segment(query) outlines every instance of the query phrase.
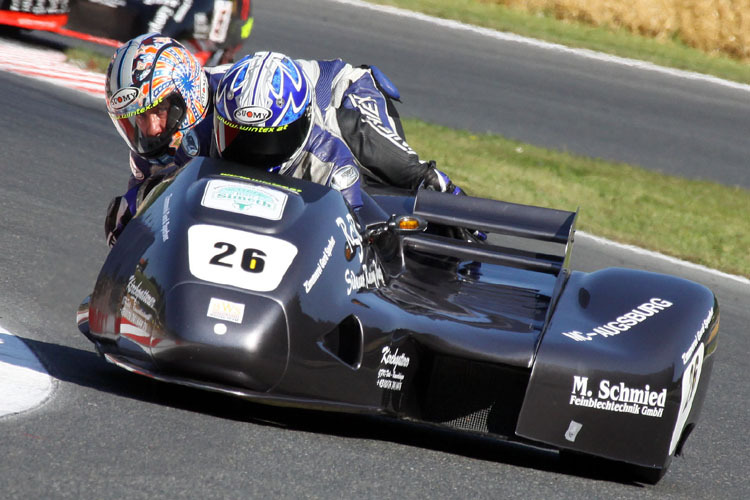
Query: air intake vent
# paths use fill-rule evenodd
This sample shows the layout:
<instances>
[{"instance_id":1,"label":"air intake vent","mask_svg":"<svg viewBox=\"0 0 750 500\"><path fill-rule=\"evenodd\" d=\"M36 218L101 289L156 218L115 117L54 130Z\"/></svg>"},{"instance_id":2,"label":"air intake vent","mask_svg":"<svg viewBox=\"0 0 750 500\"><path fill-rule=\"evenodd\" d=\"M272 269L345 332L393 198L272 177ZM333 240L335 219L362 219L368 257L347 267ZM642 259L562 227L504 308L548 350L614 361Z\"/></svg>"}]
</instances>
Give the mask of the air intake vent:
<instances>
[{"instance_id":1,"label":"air intake vent","mask_svg":"<svg viewBox=\"0 0 750 500\"><path fill-rule=\"evenodd\" d=\"M363 334L361 324L356 316L350 315L332 330L323 336L319 344L324 349L344 363L357 370L362 362Z\"/></svg>"},{"instance_id":2,"label":"air intake vent","mask_svg":"<svg viewBox=\"0 0 750 500\"><path fill-rule=\"evenodd\" d=\"M477 432L498 434L504 436L512 436L523 399L528 379L528 372L513 370L498 366L479 362L469 362L459 359L439 356L435 358L423 408L425 420L445 425L453 428Z\"/></svg>"}]
</instances>

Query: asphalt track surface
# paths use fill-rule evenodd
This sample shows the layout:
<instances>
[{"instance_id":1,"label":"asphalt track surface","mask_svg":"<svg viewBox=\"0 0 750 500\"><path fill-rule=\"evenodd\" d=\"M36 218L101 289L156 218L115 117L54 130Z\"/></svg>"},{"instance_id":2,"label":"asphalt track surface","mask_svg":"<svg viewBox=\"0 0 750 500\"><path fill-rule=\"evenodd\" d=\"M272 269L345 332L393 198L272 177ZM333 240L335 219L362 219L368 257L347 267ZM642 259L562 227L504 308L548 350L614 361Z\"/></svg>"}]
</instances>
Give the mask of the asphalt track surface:
<instances>
[{"instance_id":1,"label":"asphalt track surface","mask_svg":"<svg viewBox=\"0 0 750 500\"><path fill-rule=\"evenodd\" d=\"M0 488L3 498L252 498L267 496L286 498L389 497L416 498L494 498L502 496L542 498L744 498L748 496L748 390L747 365L750 286L745 282L579 237L574 255L574 268L587 271L610 266L622 266L676 274L706 284L718 295L722 313L719 350L700 425L690 438L683 457L675 459L665 478L655 486L628 485L615 469L586 468L574 470L552 453L479 439L458 436L378 419L266 407L219 395L162 384L121 371L97 358L90 343L75 329L76 306L90 291L107 250L102 239L101 221L108 199L121 190L126 176L124 147L105 114L101 102L86 95L0 72L0 108L6 124L0 135L0 324L26 342L35 351L55 381L53 395L38 409L0 419ZM256 2L257 38L269 36L261 27L278 13L268 11L269 2ZM319 6L317 17L331 22L339 7L327 11L328 2L313 2ZM292 4L308 2L279 1L279 17ZM293 41L285 40L278 49L293 52ZM604 73L593 61L588 73ZM634 94L631 107L646 106ZM297 51L313 50L309 39ZM343 38L340 46L353 49ZM401 21L387 24L390 31ZM407 31L404 38L417 36Z\"/></svg>"}]
</instances>

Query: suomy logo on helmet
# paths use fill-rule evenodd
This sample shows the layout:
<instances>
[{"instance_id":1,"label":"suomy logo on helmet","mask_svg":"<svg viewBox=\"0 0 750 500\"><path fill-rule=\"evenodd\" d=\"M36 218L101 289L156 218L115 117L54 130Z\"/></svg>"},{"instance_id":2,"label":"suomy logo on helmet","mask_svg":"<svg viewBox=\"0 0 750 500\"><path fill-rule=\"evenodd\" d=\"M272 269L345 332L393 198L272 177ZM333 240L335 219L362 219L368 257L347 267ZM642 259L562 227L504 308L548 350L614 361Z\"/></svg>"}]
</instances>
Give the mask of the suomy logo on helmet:
<instances>
[{"instance_id":1,"label":"suomy logo on helmet","mask_svg":"<svg viewBox=\"0 0 750 500\"><path fill-rule=\"evenodd\" d=\"M255 124L264 122L271 116L272 112L270 109L264 107L254 106L247 106L249 107L238 108L233 114L235 121L242 124Z\"/></svg>"},{"instance_id":2,"label":"suomy logo on helmet","mask_svg":"<svg viewBox=\"0 0 750 500\"><path fill-rule=\"evenodd\" d=\"M130 104L138 97L139 91L138 87L127 87L119 90L111 97L109 103L112 110L118 110L122 109L126 107Z\"/></svg>"}]
</instances>

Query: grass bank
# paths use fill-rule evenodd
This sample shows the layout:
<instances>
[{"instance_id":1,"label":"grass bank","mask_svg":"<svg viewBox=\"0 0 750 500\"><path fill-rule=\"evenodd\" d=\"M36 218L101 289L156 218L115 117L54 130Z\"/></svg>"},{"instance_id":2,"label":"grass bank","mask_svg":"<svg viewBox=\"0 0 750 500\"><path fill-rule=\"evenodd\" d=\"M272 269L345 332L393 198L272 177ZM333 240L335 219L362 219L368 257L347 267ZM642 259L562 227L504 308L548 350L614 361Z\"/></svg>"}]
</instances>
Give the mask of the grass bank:
<instances>
[{"instance_id":1,"label":"grass bank","mask_svg":"<svg viewBox=\"0 0 750 500\"><path fill-rule=\"evenodd\" d=\"M682 179L626 165L553 151L506 139L496 135L462 132L413 120L405 120L405 130L410 143L417 151L427 152L455 181L473 195L513 202L569 210L580 209L578 228L589 233L656 251L733 274L750 277L748 215L750 211L750 191L712 183Z\"/></svg>"}]
</instances>

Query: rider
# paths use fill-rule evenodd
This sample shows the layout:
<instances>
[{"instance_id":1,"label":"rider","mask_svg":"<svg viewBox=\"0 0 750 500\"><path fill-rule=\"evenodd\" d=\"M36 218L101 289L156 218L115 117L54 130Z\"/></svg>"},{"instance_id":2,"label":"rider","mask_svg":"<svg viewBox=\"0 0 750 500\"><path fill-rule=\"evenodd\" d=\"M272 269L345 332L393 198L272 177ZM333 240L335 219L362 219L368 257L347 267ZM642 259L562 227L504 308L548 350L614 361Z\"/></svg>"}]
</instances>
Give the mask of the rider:
<instances>
[{"instance_id":1,"label":"rider","mask_svg":"<svg viewBox=\"0 0 750 500\"><path fill-rule=\"evenodd\" d=\"M355 68L339 59L323 61L293 60L283 54L275 52L258 52L242 59L225 72L216 90L214 120L215 144L219 157L332 186L340 191L354 209L361 206L359 167L365 169L370 177L404 188L415 189L428 178L442 191L461 192L445 175L436 170L433 163L420 163L416 154L405 141L390 97L398 97L394 86L376 68L368 67Z\"/></svg>"},{"instance_id":2,"label":"rider","mask_svg":"<svg viewBox=\"0 0 750 500\"><path fill-rule=\"evenodd\" d=\"M118 131L130 148L131 176L126 194L111 201L105 221L105 232L108 244L113 245L125 225L132 217L144 193L164 176L196 156L208 156L212 147L213 101L214 90L230 65L204 69L187 49L174 40L156 33L138 36L117 49L107 71L106 90L108 112ZM389 184L414 189L420 184L439 191L460 192L446 175L436 169L433 162L420 162L417 155L404 140L399 120L391 99L399 98L394 86L375 68L362 67L356 68L339 60L327 61L296 61L297 66L303 68L311 87L311 117L348 144L359 162L371 176Z\"/></svg>"},{"instance_id":3,"label":"rider","mask_svg":"<svg viewBox=\"0 0 750 500\"><path fill-rule=\"evenodd\" d=\"M222 158L331 186L340 191L355 210L362 205L358 164L354 155L338 132L323 120L333 96L321 96L321 91L330 93L331 83L315 78L320 87L315 88L307 73L318 74L314 72L322 64L333 65L337 62L293 61L283 54L271 52L258 52L239 61L226 71L217 88L215 97L214 130L217 153ZM327 74L336 75L335 71Z\"/></svg>"}]
</instances>

